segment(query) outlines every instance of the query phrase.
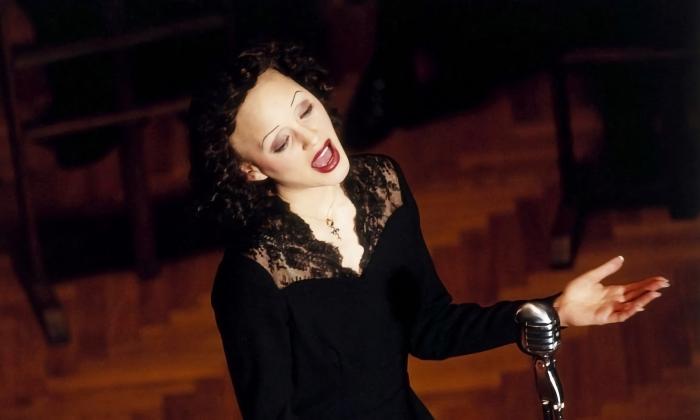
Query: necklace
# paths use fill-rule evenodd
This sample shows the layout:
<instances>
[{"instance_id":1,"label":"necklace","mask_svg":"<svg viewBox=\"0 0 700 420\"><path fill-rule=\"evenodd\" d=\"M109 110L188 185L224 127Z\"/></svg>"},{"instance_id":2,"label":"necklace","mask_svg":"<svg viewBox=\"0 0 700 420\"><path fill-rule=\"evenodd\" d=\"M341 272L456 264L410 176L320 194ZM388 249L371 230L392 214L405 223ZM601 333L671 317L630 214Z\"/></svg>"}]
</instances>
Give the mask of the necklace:
<instances>
[{"instance_id":1,"label":"necklace","mask_svg":"<svg viewBox=\"0 0 700 420\"><path fill-rule=\"evenodd\" d=\"M340 229L335 226L335 222L331 215L331 211L336 200L338 194L336 193L333 198L326 214L325 220L320 218L306 214L306 216L318 220L324 221L326 225L329 229L331 234L340 241L342 241L340 234Z\"/></svg>"},{"instance_id":2,"label":"necklace","mask_svg":"<svg viewBox=\"0 0 700 420\"><path fill-rule=\"evenodd\" d=\"M326 224L330 229L331 234L335 236L338 240L342 240L342 239L339 233L339 228L335 227L334 221L332 218L328 217L326 219Z\"/></svg>"},{"instance_id":3,"label":"necklace","mask_svg":"<svg viewBox=\"0 0 700 420\"><path fill-rule=\"evenodd\" d=\"M341 231L335 226L335 222L331 216L331 211L337 197L337 193L335 193L333 199L330 204L326 215L325 222L329 229L331 234L339 240L343 240L342 239L339 233Z\"/></svg>"}]
</instances>

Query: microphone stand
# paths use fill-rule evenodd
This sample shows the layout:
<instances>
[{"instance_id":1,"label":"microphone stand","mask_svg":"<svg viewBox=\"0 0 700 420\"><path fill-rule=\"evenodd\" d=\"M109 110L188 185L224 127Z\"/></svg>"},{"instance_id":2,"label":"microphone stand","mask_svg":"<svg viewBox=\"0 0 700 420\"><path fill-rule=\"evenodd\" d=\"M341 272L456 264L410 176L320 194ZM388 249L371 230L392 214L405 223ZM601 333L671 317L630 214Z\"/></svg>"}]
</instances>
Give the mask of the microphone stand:
<instances>
[{"instance_id":1,"label":"microphone stand","mask_svg":"<svg viewBox=\"0 0 700 420\"><path fill-rule=\"evenodd\" d=\"M533 357L533 368L535 376L535 381L542 407L544 420L563 420L564 400L562 387L556 369L556 361L553 355L561 343L560 336L560 324L556 310L549 305L539 302L529 302L522 305L516 313L516 322L521 326L521 335L518 345L522 351Z\"/></svg>"}]
</instances>

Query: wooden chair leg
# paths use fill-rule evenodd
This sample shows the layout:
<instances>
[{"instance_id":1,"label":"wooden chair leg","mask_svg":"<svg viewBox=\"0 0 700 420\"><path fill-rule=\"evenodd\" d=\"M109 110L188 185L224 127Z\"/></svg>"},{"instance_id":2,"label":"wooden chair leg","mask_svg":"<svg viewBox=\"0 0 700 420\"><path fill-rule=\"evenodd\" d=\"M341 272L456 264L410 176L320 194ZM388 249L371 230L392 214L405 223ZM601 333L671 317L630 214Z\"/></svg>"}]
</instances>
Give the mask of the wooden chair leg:
<instances>
[{"instance_id":1,"label":"wooden chair leg","mask_svg":"<svg viewBox=\"0 0 700 420\"><path fill-rule=\"evenodd\" d=\"M11 51L4 32L5 28L0 25L0 35L2 75L1 79L5 116L7 121L9 142L14 172L20 234L19 244L15 260L21 283L49 344L64 343L69 340L68 323L62 308L45 273L36 218L27 178L27 165L23 132L17 112L17 101Z\"/></svg>"},{"instance_id":2,"label":"wooden chair leg","mask_svg":"<svg viewBox=\"0 0 700 420\"><path fill-rule=\"evenodd\" d=\"M139 126L133 126L125 129L124 138L119 148L119 155L121 167L122 179L132 232L132 239L134 256L137 274L143 279L148 279L153 277L158 273L159 267L157 256L154 225L143 153L143 128Z\"/></svg>"},{"instance_id":3,"label":"wooden chair leg","mask_svg":"<svg viewBox=\"0 0 700 420\"><path fill-rule=\"evenodd\" d=\"M574 260L579 238L579 231L583 215L580 206L580 202L576 197L576 169L573 151L573 140L571 128L570 111L566 86L566 72L563 64L555 62L551 74L551 83L553 110L558 150L558 164L560 176L560 202L554 225L551 232L550 253L550 266L560 268L571 266Z\"/></svg>"},{"instance_id":4,"label":"wooden chair leg","mask_svg":"<svg viewBox=\"0 0 700 420\"><path fill-rule=\"evenodd\" d=\"M573 263L576 252L579 242L582 217L580 213L581 210L577 204L571 204L561 200L559 205L553 226L550 235L550 266L553 268L565 268L570 267Z\"/></svg>"}]
</instances>

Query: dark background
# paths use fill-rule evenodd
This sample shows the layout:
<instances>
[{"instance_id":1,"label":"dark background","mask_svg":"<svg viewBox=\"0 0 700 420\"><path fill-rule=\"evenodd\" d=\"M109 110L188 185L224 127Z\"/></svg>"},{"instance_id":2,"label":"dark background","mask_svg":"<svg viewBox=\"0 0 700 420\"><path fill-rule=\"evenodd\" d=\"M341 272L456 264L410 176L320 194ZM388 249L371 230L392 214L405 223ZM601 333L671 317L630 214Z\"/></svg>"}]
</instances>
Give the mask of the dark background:
<instances>
[{"instance_id":1,"label":"dark background","mask_svg":"<svg viewBox=\"0 0 700 420\"><path fill-rule=\"evenodd\" d=\"M546 72L566 54L583 49L647 49L659 51L698 51L697 1L670 2L621 0L611 1L365 1L328 2L316 1L114 1L31 1L17 2L33 37L17 46L18 51L55 46L140 31L212 15L224 17L225 22L219 29L174 37L121 50L93 54L44 66L19 79L23 103L37 103L36 97L45 98L44 104L27 112L27 123L33 124L107 112L189 95L224 58L255 42L274 39L301 43L330 69L332 79L341 85L349 74L357 76L341 112L344 120L343 141L354 152L377 145L395 129L411 127L479 106L493 90L518 83L539 72ZM582 96L599 111L604 131L603 145L587 164L593 168L580 172L581 186L606 184L606 189L586 196L587 206L668 204L676 216L691 217L697 214L700 190L696 112L698 108L697 53L689 58L666 61L625 61L611 64L577 66L576 71L585 75ZM55 278L132 263L127 212L118 187L100 200L86 194L65 205L51 199L56 187L40 179L34 185L39 204L42 240L48 268ZM153 202L160 255L165 258L181 256L215 244L191 217L187 182L184 176L185 154L166 159L179 161L179 179L162 193L154 192ZM37 141L39 147L52 155L61 170L74 173L109 158L125 134L124 127L110 127ZM154 142L159 145L145 151L152 168L167 167L160 155L171 144ZM526 107L512 111L524 119L532 117ZM5 226L15 220L9 204Z\"/></svg>"}]
</instances>

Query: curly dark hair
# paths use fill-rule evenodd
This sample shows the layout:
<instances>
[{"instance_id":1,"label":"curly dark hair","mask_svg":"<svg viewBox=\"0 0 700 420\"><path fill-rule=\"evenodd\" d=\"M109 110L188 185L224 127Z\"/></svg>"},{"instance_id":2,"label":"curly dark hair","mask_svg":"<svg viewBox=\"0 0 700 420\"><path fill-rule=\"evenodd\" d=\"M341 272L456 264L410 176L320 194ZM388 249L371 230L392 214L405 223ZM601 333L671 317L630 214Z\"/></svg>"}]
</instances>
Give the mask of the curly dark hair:
<instances>
[{"instance_id":1,"label":"curly dark hair","mask_svg":"<svg viewBox=\"0 0 700 420\"><path fill-rule=\"evenodd\" d=\"M274 182L268 178L263 181L248 181L240 168L241 158L228 141L235 129L236 115L248 92L255 84L260 74L271 68L293 79L318 98L328 111L335 126L339 130L339 119L335 110L327 105L332 87L327 82L327 72L298 45L269 42L243 51L224 66L193 98L189 109L190 157L191 164L190 181L195 197L194 213L219 227L236 231L252 228L261 222L266 210L274 205Z\"/></svg>"}]
</instances>

